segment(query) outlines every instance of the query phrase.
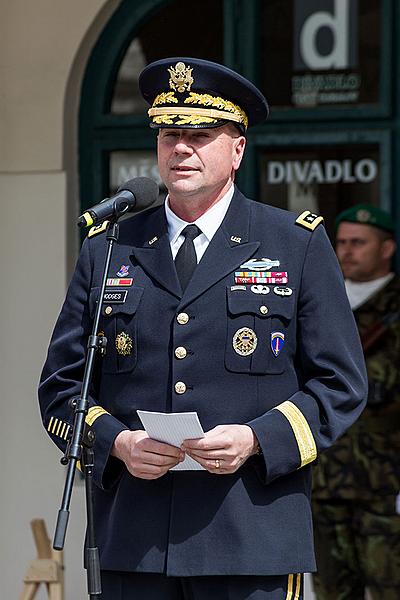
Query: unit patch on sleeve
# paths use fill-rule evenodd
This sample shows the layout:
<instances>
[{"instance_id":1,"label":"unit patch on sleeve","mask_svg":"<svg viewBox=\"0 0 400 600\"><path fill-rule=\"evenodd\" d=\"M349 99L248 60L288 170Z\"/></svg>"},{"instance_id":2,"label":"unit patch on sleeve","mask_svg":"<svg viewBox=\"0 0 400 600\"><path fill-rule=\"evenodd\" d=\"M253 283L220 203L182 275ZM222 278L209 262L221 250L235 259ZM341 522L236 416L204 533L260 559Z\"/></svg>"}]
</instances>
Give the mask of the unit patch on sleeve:
<instances>
[{"instance_id":1,"label":"unit patch on sleeve","mask_svg":"<svg viewBox=\"0 0 400 600\"><path fill-rule=\"evenodd\" d=\"M299 216L296 220L295 223L307 229L312 231L320 224L324 221L323 217L311 212L307 210L302 213Z\"/></svg>"}]
</instances>

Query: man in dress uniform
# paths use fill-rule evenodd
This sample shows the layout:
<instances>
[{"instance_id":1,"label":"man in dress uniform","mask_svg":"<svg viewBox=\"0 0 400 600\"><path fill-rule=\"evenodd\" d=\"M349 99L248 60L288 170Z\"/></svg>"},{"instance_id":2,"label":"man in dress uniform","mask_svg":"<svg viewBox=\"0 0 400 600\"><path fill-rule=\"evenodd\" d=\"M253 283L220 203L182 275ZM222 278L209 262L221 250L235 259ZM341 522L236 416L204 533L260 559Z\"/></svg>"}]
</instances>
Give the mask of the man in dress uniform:
<instances>
[{"instance_id":1,"label":"man in dress uniform","mask_svg":"<svg viewBox=\"0 0 400 600\"><path fill-rule=\"evenodd\" d=\"M319 216L306 211L299 216L246 199L233 183L245 149L247 127L263 122L268 114L266 99L252 83L224 66L194 58L170 58L147 65L138 82L149 107L150 126L158 129L158 158L160 173L169 191L164 205L124 220L110 266L108 291L126 291L115 304L104 303L100 328L108 340L107 354L99 360L86 421L95 433L96 531L102 568L103 598L113 600L137 598L173 600L297 600L303 597L302 573L315 569L310 501L311 463L360 415L366 394L366 380L359 338L345 293L341 272ZM51 342L40 385L40 399L44 426L62 450L72 422L68 401L80 392L87 339L98 294L106 244L102 226L92 231L85 242ZM148 437L136 412L140 409L164 413L196 411L206 436L184 441L179 448ZM188 457L203 470L173 470Z\"/></svg>"},{"instance_id":2,"label":"man in dress uniform","mask_svg":"<svg viewBox=\"0 0 400 600\"><path fill-rule=\"evenodd\" d=\"M314 580L318 600L364 600L366 587L374 600L396 600L400 598L400 385L400 278L393 273L391 265L396 246L394 239L394 223L387 212L368 204L360 204L341 213L337 218L337 254L345 277L346 290L360 332L367 368L369 388L367 407L359 420L320 460L315 472L314 505L318 573Z\"/></svg>"}]
</instances>

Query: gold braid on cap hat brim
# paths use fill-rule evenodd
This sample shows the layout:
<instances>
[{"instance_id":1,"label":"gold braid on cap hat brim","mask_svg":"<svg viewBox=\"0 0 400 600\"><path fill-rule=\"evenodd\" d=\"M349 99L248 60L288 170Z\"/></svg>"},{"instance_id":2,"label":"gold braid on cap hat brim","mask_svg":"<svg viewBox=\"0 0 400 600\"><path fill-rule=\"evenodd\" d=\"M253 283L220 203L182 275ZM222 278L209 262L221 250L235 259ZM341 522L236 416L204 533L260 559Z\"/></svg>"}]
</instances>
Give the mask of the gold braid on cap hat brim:
<instances>
[{"instance_id":1,"label":"gold braid on cap hat brim","mask_svg":"<svg viewBox=\"0 0 400 600\"><path fill-rule=\"evenodd\" d=\"M152 117L155 123L176 124L191 124L196 125L202 123L214 123L220 119L224 119L243 124L246 129L248 126L248 119L246 113L239 106L228 100L207 94L200 94L191 92L188 97L184 99L184 104L195 104L200 106L191 107L177 106L165 106L156 108L159 104L166 103L178 103L178 100L172 92L159 94L155 99L152 106L148 112L149 117ZM177 115L182 120L173 122L173 120ZM201 108L201 105L215 107L213 108Z\"/></svg>"}]
</instances>

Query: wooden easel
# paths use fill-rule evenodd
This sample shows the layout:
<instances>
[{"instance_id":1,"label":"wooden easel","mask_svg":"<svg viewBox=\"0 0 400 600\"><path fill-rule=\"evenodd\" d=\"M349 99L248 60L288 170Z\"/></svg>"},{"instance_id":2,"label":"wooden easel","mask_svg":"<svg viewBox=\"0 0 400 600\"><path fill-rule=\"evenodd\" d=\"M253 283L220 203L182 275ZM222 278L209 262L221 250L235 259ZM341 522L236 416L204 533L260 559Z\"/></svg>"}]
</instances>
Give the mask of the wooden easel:
<instances>
[{"instance_id":1,"label":"wooden easel","mask_svg":"<svg viewBox=\"0 0 400 600\"><path fill-rule=\"evenodd\" d=\"M45 523L43 519L35 519L31 521L31 527L37 551L37 558L31 561L24 579L24 587L19 600L33 600L37 593L41 583L46 584L48 596L49 600L64 600L63 552L53 550L46 529Z\"/></svg>"}]
</instances>

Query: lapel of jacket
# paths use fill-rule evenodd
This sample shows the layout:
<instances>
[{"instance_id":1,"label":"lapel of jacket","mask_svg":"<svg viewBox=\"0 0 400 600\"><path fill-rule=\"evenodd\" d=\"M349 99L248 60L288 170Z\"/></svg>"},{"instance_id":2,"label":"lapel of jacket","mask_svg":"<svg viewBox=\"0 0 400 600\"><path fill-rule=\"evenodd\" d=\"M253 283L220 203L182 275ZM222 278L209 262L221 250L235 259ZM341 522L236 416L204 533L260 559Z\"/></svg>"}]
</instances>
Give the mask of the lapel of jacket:
<instances>
[{"instance_id":1,"label":"lapel of jacket","mask_svg":"<svg viewBox=\"0 0 400 600\"><path fill-rule=\"evenodd\" d=\"M179 299L182 297L182 293L172 256L165 213L163 205L158 210L147 216L144 240L142 247L136 246L132 248L132 253L145 272L146 272L161 285Z\"/></svg>"},{"instance_id":2,"label":"lapel of jacket","mask_svg":"<svg viewBox=\"0 0 400 600\"><path fill-rule=\"evenodd\" d=\"M215 234L199 263L182 297L182 303L186 305L191 302L214 284L239 267L243 262L252 257L260 245L260 241L249 242L252 203L242 195L237 187L226 215L221 225ZM232 285L234 281L232 276Z\"/></svg>"}]
</instances>

